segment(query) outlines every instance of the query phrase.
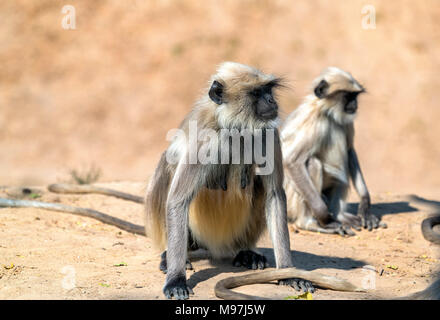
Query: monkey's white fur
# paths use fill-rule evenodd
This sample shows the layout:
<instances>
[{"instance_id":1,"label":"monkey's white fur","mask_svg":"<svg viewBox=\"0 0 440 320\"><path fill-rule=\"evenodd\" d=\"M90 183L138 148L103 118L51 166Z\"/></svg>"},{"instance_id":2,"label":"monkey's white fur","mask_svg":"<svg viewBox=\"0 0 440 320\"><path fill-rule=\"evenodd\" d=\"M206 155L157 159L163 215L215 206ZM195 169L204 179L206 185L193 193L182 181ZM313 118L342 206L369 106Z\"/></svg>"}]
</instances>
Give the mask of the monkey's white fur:
<instances>
[{"instance_id":1,"label":"monkey's white fur","mask_svg":"<svg viewBox=\"0 0 440 320\"><path fill-rule=\"evenodd\" d=\"M324 79L328 84L325 98L319 98L313 93L307 96L302 104L293 112L289 115L282 127L281 136L284 163L300 163L309 159L319 159L312 165L322 167L322 177L311 177L314 186L321 191L336 182L343 186L349 186L348 149L352 147L354 130L353 123L357 113L350 114L344 111L344 105L339 93L343 91L354 92L364 92L363 87L348 73L336 67L329 67L318 77L314 80L312 88L315 88ZM308 224L313 223L313 215L309 212L310 208L306 203L305 199L301 196L295 183L290 174L286 174L284 184L287 197L288 212L289 218L303 225L297 227L308 229ZM344 210L346 203L340 203L340 210ZM301 217L310 217L310 219L306 218L300 222ZM342 195L342 200L345 200L345 195Z\"/></svg>"}]
</instances>

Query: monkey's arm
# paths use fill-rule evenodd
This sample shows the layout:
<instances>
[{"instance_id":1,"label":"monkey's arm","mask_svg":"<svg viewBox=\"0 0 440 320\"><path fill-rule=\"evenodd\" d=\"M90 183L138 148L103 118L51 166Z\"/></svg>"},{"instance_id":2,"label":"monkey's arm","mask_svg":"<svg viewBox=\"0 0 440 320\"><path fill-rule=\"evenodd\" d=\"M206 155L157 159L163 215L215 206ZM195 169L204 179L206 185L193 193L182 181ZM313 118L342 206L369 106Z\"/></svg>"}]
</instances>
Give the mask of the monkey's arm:
<instances>
[{"instance_id":1,"label":"monkey's arm","mask_svg":"<svg viewBox=\"0 0 440 320\"><path fill-rule=\"evenodd\" d=\"M296 188L299 193L305 200L310 207L312 211L314 216L322 227L324 227L333 221L332 217L326 205L321 196L318 192L314 186L310 176L306 168L306 160L302 157L291 161L287 160L285 164L288 173L294 182Z\"/></svg>"},{"instance_id":2,"label":"monkey's arm","mask_svg":"<svg viewBox=\"0 0 440 320\"><path fill-rule=\"evenodd\" d=\"M187 251L188 229L188 219L189 207L191 202L201 186L206 184L203 173L203 168L199 165L184 164L180 163L177 168L171 184L166 206L166 216L168 244L166 256L167 260L167 273L166 282L163 291L167 298L175 297L177 299L188 299L189 295L193 291L186 285L186 271Z\"/></svg>"},{"instance_id":3,"label":"monkey's arm","mask_svg":"<svg viewBox=\"0 0 440 320\"><path fill-rule=\"evenodd\" d=\"M274 136L273 151L269 149L271 144L267 145L267 154L273 154L273 170L271 174L262 177L266 192L265 209L268 228L273 243L276 266L278 269L292 267L293 263L290 248L290 240L287 219L287 213L286 196L283 184L284 174L282 160L282 154L278 131L274 131ZM297 290L301 287L304 291L315 292L311 282L306 280L294 278L279 280L279 284L288 285L292 286Z\"/></svg>"},{"instance_id":4,"label":"monkey's arm","mask_svg":"<svg viewBox=\"0 0 440 320\"><path fill-rule=\"evenodd\" d=\"M370 207L370 196L363 176L358 159L356 152L354 148L350 148L348 151L348 156L349 162L348 160L350 175L355 189L359 196L361 200L359 207L358 214L363 215L367 212Z\"/></svg>"},{"instance_id":5,"label":"monkey's arm","mask_svg":"<svg viewBox=\"0 0 440 320\"><path fill-rule=\"evenodd\" d=\"M361 170L357 154L353 147L348 150L348 158L349 170L351 178L353 182L354 187L360 198L360 201L358 210L358 214L361 218L363 227L369 230L380 227L386 227L386 224L381 222L377 217L370 212L370 208L371 204L370 196Z\"/></svg>"},{"instance_id":6,"label":"monkey's arm","mask_svg":"<svg viewBox=\"0 0 440 320\"><path fill-rule=\"evenodd\" d=\"M283 186L283 172L281 146L279 140L278 132L274 131L273 135L274 143L268 144L269 147L271 145L275 148L272 150L268 150L267 154L273 154L273 159L272 163L273 169L270 174L261 176L265 190L266 197L265 202L265 210L268 229L273 243L276 263L277 268L283 268L293 266L290 251L290 241L288 229L287 218L286 196Z\"/></svg>"}]
</instances>

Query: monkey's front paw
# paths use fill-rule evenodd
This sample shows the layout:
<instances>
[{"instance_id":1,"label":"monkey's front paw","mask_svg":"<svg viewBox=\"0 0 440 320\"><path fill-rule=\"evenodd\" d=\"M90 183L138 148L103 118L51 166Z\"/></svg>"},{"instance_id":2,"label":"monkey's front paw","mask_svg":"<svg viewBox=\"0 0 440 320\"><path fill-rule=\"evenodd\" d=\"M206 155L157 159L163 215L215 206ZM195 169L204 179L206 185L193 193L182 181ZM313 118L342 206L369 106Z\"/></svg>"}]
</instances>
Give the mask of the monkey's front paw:
<instances>
[{"instance_id":1,"label":"monkey's front paw","mask_svg":"<svg viewBox=\"0 0 440 320\"><path fill-rule=\"evenodd\" d=\"M293 287L296 291L300 291L314 293L315 289L311 281L295 278L291 278L289 279L283 279L278 281L279 286L280 285L285 285Z\"/></svg>"},{"instance_id":2,"label":"monkey's front paw","mask_svg":"<svg viewBox=\"0 0 440 320\"><path fill-rule=\"evenodd\" d=\"M237 267L242 266L255 270L258 268L259 269L263 269L268 266L266 257L255 252L250 250L244 250L239 252L233 261L233 265Z\"/></svg>"},{"instance_id":3,"label":"monkey's front paw","mask_svg":"<svg viewBox=\"0 0 440 320\"><path fill-rule=\"evenodd\" d=\"M163 289L164 294L167 299L171 299L173 297L178 300L188 299L190 294L194 294L191 288L186 285L186 281L184 277L179 277L172 280L168 281Z\"/></svg>"}]
</instances>

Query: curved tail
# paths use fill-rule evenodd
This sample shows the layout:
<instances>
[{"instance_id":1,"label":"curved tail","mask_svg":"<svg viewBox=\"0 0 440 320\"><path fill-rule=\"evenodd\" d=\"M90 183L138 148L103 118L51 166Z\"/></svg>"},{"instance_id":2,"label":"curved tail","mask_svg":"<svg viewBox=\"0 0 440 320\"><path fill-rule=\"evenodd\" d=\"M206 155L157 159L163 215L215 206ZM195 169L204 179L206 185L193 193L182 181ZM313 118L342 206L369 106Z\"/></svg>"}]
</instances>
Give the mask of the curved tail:
<instances>
[{"instance_id":1,"label":"curved tail","mask_svg":"<svg viewBox=\"0 0 440 320\"><path fill-rule=\"evenodd\" d=\"M215 287L215 293L218 298L233 300L258 300L265 299L261 297L248 295L232 291L231 289L234 288L250 284L265 283L276 280L291 278L299 278L308 280L320 287L338 291L363 292L366 290L357 287L351 283L345 280L315 272L301 270L294 268L284 268L282 269L270 270L247 274L240 276L229 277L219 281Z\"/></svg>"},{"instance_id":2,"label":"curved tail","mask_svg":"<svg viewBox=\"0 0 440 320\"><path fill-rule=\"evenodd\" d=\"M421 226L422 233L425 239L433 243L440 245L440 233L433 230L434 226L439 225L440 225L440 215L437 215L424 219Z\"/></svg>"},{"instance_id":3,"label":"curved tail","mask_svg":"<svg viewBox=\"0 0 440 320\"><path fill-rule=\"evenodd\" d=\"M0 198L0 207L10 207L21 208L30 207L49 210L54 211L71 213L77 215L93 218L107 224L112 225L129 232L145 236L145 231L144 227L136 224L131 223L95 210L86 208L75 207L56 203L52 203L37 201L19 200Z\"/></svg>"}]
</instances>

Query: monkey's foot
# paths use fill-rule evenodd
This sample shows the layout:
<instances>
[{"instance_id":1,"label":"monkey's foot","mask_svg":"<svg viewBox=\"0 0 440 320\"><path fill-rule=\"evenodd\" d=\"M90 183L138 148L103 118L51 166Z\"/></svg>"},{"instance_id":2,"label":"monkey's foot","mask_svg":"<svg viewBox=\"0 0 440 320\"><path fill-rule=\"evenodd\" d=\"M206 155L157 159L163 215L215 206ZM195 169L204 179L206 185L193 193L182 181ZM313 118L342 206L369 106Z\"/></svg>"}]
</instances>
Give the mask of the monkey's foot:
<instances>
[{"instance_id":1,"label":"monkey's foot","mask_svg":"<svg viewBox=\"0 0 440 320\"><path fill-rule=\"evenodd\" d=\"M338 222L332 222L322 227L317 227L319 228L312 230L308 230L311 231L315 231L320 233L329 234L338 234L344 237L347 236L354 236L355 234L351 229L351 227L347 225L342 224Z\"/></svg>"},{"instance_id":2,"label":"monkey's foot","mask_svg":"<svg viewBox=\"0 0 440 320\"><path fill-rule=\"evenodd\" d=\"M337 215L337 220L342 223L343 226L347 229L353 228L354 229L358 231L362 231L361 223L361 219L359 216L351 214L352 213L342 212Z\"/></svg>"},{"instance_id":3,"label":"monkey's foot","mask_svg":"<svg viewBox=\"0 0 440 320\"><path fill-rule=\"evenodd\" d=\"M373 229L382 228L387 228L387 224L383 222L381 222L379 218L375 215L371 213L367 213L360 216L362 227L370 231Z\"/></svg>"},{"instance_id":4,"label":"monkey's foot","mask_svg":"<svg viewBox=\"0 0 440 320\"><path fill-rule=\"evenodd\" d=\"M241 250L234 259L233 261L233 265L237 267L242 266L255 270L258 268L259 269L263 269L268 265L266 257L255 252L250 250Z\"/></svg>"},{"instance_id":5,"label":"monkey's foot","mask_svg":"<svg viewBox=\"0 0 440 320\"><path fill-rule=\"evenodd\" d=\"M166 251L164 251L161 255L161 261L159 267L159 268L162 272L166 274L167 272L167 264L166 255ZM193 267L190 261L187 258L186 263L186 270L193 270Z\"/></svg>"},{"instance_id":6,"label":"monkey's foot","mask_svg":"<svg viewBox=\"0 0 440 320\"><path fill-rule=\"evenodd\" d=\"M166 298L170 299L173 297L178 300L181 300L188 299L190 294L194 294L191 288L187 286L185 277L181 277L177 277L168 281L163 289L163 292Z\"/></svg>"},{"instance_id":7,"label":"monkey's foot","mask_svg":"<svg viewBox=\"0 0 440 320\"><path fill-rule=\"evenodd\" d=\"M326 234L338 234L342 236L352 236L356 234L351 230L350 226L347 226L338 221L334 221L332 217L329 223L323 224L324 223L319 224L317 220L313 217L304 217L295 221L295 226L299 229Z\"/></svg>"},{"instance_id":8,"label":"monkey's foot","mask_svg":"<svg viewBox=\"0 0 440 320\"><path fill-rule=\"evenodd\" d=\"M278 281L279 286L280 285L285 285L293 287L296 291L300 291L314 293L315 289L311 281L296 278L292 278L290 279L283 279Z\"/></svg>"}]
</instances>

